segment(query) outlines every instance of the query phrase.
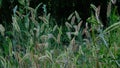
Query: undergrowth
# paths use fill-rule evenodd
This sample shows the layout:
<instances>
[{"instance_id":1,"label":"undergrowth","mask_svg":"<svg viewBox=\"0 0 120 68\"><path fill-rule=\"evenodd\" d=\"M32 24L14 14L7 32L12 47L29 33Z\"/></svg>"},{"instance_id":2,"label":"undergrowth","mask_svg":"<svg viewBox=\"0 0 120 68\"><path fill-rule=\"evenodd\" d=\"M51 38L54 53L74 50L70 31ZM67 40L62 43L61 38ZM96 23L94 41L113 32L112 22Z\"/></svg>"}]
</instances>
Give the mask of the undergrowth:
<instances>
[{"instance_id":1,"label":"undergrowth","mask_svg":"<svg viewBox=\"0 0 120 68\"><path fill-rule=\"evenodd\" d=\"M64 26L59 26L55 24L53 18L50 18L50 14L46 14L43 16L37 16L36 12L37 8L37 7L34 9L30 7L25 7L25 9L29 12L25 14L20 13L22 12L17 11L17 5L14 9L14 13L12 17L13 23L12 21L12 26L11 31L5 31L7 27L3 27L1 23L0 26L0 33L1 31L0 38L0 67L3 68L54 68L119 68L120 66L120 27L119 16L116 15L115 11L111 11L109 19L110 25L110 26L104 29L103 28L100 23L101 23L99 19L98 20L99 15L96 13L96 16L92 13L91 17L87 20L88 23L84 24L76 11L72 13L71 14L68 18L68 21L66 21ZM96 12L99 9L92 5L93 8ZM89 22L91 25L91 27L89 27L88 24ZM86 25L83 29L82 24ZM11 36L7 36L6 34L7 33ZM40 5L39 3L38 8Z\"/></svg>"}]
</instances>

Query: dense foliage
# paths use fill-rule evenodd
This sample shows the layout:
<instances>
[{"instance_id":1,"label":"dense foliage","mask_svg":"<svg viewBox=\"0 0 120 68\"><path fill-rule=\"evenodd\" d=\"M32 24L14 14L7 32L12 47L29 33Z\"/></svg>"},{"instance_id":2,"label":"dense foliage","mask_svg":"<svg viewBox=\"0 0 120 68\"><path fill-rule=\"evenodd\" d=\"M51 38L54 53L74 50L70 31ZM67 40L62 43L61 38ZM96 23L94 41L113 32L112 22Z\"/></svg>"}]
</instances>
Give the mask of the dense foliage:
<instances>
[{"instance_id":1,"label":"dense foliage","mask_svg":"<svg viewBox=\"0 0 120 68\"><path fill-rule=\"evenodd\" d=\"M119 68L120 66L120 34L120 18L118 13L119 9L119 4L115 3L115 6L110 2L106 0L94 0L96 1L88 0L55 0L42 0L0 0L0 68L54 68ZM103 22L104 23L100 17L105 18L100 15L104 15L109 19L107 19L109 23L107 23L109 26L105 28L101 28L101 23ZM86 17L86 22L82 20ZM90 23L91 27L88 26L88 23ZM86 27L82 26L83 23L87 23L83 25ZM101 10L99 6L99 5L101 5ZM100 10L101 12L99 16L99 14ZM62 25L58 23L63 23ZM108 6L108 8L105 7Z\"/></svg>"},{"instance_id":2,"label":"dense foliage","mask_svg":"<svg viewBox=\"0 0 120 68\"><path fill-rule=\"evenodd\" d=\"M51 17L55 18L55 19L57 22L57 24L64 24L64 22L67 18L72 12L77 11L84 22L85 23L87 18L90 17L91 13L92 8L91 10L90 5L90 4L94 4L96 7L100 6L100 15L99 15L102 22L104 26L107 26L107 6L110 1L111 0L97 0L99 1L93 0L88 0L90 1L86 0L55 0L57 1L51 0L34 0L36 1L32 0L1 0L1 8L0 6L1 13L0 13L1 15L0 16L1 22L6 21L8 22L7 25L10 21L11 23L12 17L11 15L13 14L13 9L16 5L20 8L17 10L21 11L21 12L26 14L28 9L26 8L29 6L33 8L35 8L38 4L43 3L43 4L38 7L37 14L37 15L41 16L39 15L44 15L46 13L51 13ZM118 7L118 11L119 9L119 3L118 1L120 0L117 0L117 3L115 3ZM24 7L25 6L27 7Z\"/></svg>"}]
</instances>

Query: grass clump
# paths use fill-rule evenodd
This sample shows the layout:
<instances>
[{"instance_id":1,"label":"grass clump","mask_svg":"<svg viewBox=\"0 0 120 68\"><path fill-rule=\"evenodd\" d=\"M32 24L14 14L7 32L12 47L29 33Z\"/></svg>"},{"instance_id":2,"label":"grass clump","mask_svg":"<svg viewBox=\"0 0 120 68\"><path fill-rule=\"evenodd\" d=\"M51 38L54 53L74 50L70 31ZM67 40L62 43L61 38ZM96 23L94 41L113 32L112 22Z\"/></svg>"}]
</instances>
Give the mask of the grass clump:
<instances>
[{"instance_id":1,"label":"grass clump","mask_svg":"<svg viewBox=\"0 0 120 68\"><path fill-rule=\"evenodd\" d=\"M104 30L100 28L98 23L100 23L99 19L95 16L93 15L89 18L87 22L92 22L91 28L89 27L87 23L83 29L82 25L83 23L78 14L77 11L73 12L68 18L68 21L65 22L65 26L61 26L55 25L51 17L50 19L50 14L46 14L43 16L37 16L36 12L37 8L35 9L28 7L25 9L30 12L26 14L23 14L18 11L17 10L17 6L15 10L14 8L14 14L12 17L12 21L13 19L12 25L13 27L11 32L10 33L11 37L5 35L5 29L1 24L0 27L0 33L1 31L0 38L0 67L3 68L30 68L28 67L35 68L119 68L120 66L120 57L119 59L120 53L119 54L120 48L119 47L120 41L120 30L119 25L120 27L120 22L115 23L117 22L116 21L119 17L113 13L110 14L111 17L110 22L116 22Z\"/></svg>"}]
</instances>

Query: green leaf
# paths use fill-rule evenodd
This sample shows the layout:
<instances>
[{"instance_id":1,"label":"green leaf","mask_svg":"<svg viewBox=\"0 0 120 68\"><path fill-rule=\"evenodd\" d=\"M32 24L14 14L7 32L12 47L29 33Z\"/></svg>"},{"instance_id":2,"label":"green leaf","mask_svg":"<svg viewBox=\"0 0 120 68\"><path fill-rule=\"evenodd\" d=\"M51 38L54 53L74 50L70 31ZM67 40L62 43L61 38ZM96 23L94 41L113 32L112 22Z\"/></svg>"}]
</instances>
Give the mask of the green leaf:
<instances>
[{"instance_id":1,"label":"green leaf","mask_svg":"<svg viewBox=\"0 0 120 68\"><path fill-rule=\"evenodd\" d=\"M18 1L21 5L25 5L25 0L18 0Z\"/></svg>"}]
</instances>

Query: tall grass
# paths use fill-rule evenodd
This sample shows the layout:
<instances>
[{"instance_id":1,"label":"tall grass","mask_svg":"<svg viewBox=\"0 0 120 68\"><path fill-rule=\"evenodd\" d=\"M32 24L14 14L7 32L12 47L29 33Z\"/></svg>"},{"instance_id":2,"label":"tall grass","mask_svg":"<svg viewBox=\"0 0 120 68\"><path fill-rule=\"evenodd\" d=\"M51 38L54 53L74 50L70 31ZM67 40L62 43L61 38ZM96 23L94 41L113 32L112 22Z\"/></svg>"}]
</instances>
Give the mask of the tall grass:
<instances>
[{"instance_id":1,"label":"tall grass","mask_svg":"<svg viewBox=\"0 0 120 68\"><path fill-rule=\"evenodd\" d=\"M120 53L119 54L120 48L120 30L119 25L120 27L120 22L116 21L120 18L115 14L115 11L111 11L110 15L110 19L109 21L113 24L107 28L103 30L100 25L100 21L97 16L100 16L98 15L94 16L92 13L91 17L86 21L92 23L91 27L89 27L87 23L83 29L82 25L83 23L77 11L73 12L68 18L69 21L65 21L65 26L61 26L55 25L53 20L50 18L50 14L46 14L43 16L37 16L36 12L37 8L34 9L30 7L29 6L25 8L28 12L29 13L23 14L21 12L17 11L17 5L14 10L14 14L12 17L13 22L12 23L13 28L10 34L11 34L12 38L8 36L5 35L5 29L1 24L0 27L0 33L1 31L0 38L0 67L3 68L53 68L119 68L120 66L120 57L119 59ZM97 8L93 6L95 10L99 8ZM38 8L40 5L39 3Z\"/></svg>"}]
</instances>

